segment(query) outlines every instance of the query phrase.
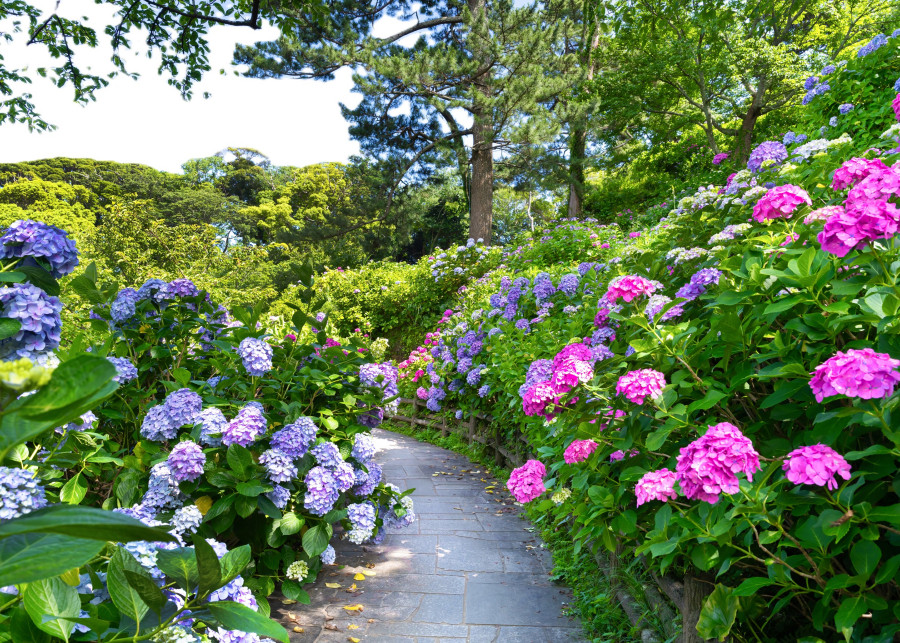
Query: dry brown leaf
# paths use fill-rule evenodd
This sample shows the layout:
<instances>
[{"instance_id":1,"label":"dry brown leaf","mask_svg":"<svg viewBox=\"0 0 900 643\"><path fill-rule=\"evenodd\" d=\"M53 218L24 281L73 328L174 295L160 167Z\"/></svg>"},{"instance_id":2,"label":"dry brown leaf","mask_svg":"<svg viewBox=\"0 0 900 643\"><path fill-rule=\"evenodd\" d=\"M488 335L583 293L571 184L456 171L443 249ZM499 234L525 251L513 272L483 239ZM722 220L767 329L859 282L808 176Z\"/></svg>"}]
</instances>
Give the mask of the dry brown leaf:
<instances>
[{"instance_id":1,"label":"dry brown leaf","mask_svg":"<svg viewBox=\"0 0 900 643\"><path fill-rule=\"evenodd\" d=\"M370 569L374 569L375 565L374 563L368 563L367 562L366 567Z\"/></svg>"},{"instance_id":2,"label":"dry brown leaf","mask_svg":"<svg viewBox=\"0 0 900 643\"><path fill-rule=\"evenodd\" d=\"M326 615L325 618L326 621L329 621L334 620L334 617L329 615Z\"/></svg>"},{"instance_id":3,"label":"dry brown leaf","mask_svg":"<svg viewBox=\"0 0 900 643\"><path fill-rule=\"evenodd\" d=\"M367 623L374 623L377 621L373 618L371 618L367 620Z\"/></svg>"},{"instance_id":4,"label":"dry brown leaf","mask_svg":"<svg viewBox=\"0 0 900 643\"><path fill-rule=\"evenodd\" d=\"M288 619L294 621L298 620L297 619L296 614L292 612L288 612L287 615Z\"/></svg>"},{"instance_id":5,"label":"dry brown leaf","mask_svg":"<svg viewBox=\"0 0 900 643\"><path fill-rule=\"evenodd\" d=\"M332 631L338 631L338 627L332 624L329 623L324 626L324 629Z\"/></svg>"}]
</instances>

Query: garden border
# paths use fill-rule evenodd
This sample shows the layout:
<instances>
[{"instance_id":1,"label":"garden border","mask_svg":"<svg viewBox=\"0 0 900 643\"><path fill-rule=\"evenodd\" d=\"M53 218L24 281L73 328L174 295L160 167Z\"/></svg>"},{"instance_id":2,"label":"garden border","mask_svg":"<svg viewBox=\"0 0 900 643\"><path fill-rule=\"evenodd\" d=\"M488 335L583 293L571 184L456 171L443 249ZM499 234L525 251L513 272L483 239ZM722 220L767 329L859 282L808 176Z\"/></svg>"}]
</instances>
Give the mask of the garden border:
<instances>
[{"instance_id":1,"label":"garden border","mask_svg":"<svg viewBox=\"0 0 900 643\"><path fill-rule=\"evenodd\" d=\"M516 428L514 433L515 440L523 444L523 453L514 453L500 444L500 425L495 425L493 416L482 414L472 414L468 420L453 424L448 424L446 413L436 414L420 411L426 408L426 402L415 398L397 397L396 402L413 406L410 415L385 413L385 418L396 422L438 430L443 438L451 433L464 437L470 446L477 442L493 451L495 464L500 465L521 466L529 454L527 438ZM667 637L671 638L675 634L673 606L682 616L682 632L674 643L706 643L708 639L703 639L696 631L695 627L685 628L684 623L696 625L703 604L710 591L707 579L687 577L682 581L650 572L654 584L644 586L645 601L662 616ZM659 643L654 631L642 627L644 619L639 607L639 602L624 584L617 580L617 570L620 565L617 552L605 552L591 546L592 554L598 569L608 580L620 605L633 626L641 629L641 639L643 643ZM650 570L644 558L640 557L641 565Z\"/></svg>"}]
</instances>

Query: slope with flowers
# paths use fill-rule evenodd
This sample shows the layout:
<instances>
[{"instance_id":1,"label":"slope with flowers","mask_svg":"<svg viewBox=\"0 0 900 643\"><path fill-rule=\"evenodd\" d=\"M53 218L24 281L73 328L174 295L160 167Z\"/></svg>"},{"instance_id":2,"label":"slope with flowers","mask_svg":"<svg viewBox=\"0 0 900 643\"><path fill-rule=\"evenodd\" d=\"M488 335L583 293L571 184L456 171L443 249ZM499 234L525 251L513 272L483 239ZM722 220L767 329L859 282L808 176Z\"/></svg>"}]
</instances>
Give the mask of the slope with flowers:
<instances>
[{"instance_id":1,"label":"slope with flowers","mask_svg":"<svg viewBox=\"0 0 900 643\"><path fill-rule=\"evenodd\" d=\"M856 143L845 98L831 98L845 123L839 136L810 140L791 132L784 142L766 141L754 150L747 167L731 175L725 185L704 185L654 225L624 235L617 226L565 220L504 251L501 265L471 282L421 346L400 365L400 391L424 399L432 411L457 409L457 418L488 411L510 439L517 428L528 437L534 457L510 475L509 488L537 521L567 532L577 547L599 547L644 559L653 572L685 578L705 595L697 624L685 623L686 640L732 636L735 640L892 641L900 634L900 514L898 386L900 376L900 100L858 105L868 114ZM859 60L827 70L835 87L866 72L876 97L882 94L885 72L897 71L897 38L883 38L861 49ZM875 123L885 132L879 139L870 135ZM811 109L828 88L809 97Z\"/></svg>"}]
</instances>

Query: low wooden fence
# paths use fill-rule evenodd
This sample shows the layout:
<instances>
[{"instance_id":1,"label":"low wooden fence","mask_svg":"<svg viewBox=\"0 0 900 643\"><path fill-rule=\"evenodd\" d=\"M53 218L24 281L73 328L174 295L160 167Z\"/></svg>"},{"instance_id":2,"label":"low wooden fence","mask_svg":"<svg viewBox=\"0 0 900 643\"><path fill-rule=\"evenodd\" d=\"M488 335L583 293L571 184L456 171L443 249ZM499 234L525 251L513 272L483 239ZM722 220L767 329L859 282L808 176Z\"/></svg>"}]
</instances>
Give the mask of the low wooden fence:
<instances>
[{"instance_id":1,"label":"low wooden fence","mask_svg":"<svg viewBox=\"0 0 900 643\"><path fill-rule=\"evenodd\" d=\"M424 401L418 399L398 398L401 408L409 408L408 414L385 414L386 418L397 422L439 430L442 436L452 433L465 438L469 445L478 442L493 452L495 462L500 466L520 467L532 454L528 440L518 429L514 429L511 440L504 434L501 425L488 415L476 414L461 420L448 420L447 415L451 410L439 415L429 412ZM668 640L673 640L676 629L672 606L682 615L683 628L675 643L707 643L695 630L700 610L713 584L708 574L698 578L689 574L684 580L677 580L651 573L653 583L643 588L644 600L656 613ZM620 581L618 552L605 552L599 547L593 549L598 568L609 580L619 602L634 627L640 629L642 643L659 643L659 639L647 624L639 603L624 584ZM503 445L511 443L519 447L512 450ZM642 559L645 569L649 568Z\"/></svg>"}]
</instances>

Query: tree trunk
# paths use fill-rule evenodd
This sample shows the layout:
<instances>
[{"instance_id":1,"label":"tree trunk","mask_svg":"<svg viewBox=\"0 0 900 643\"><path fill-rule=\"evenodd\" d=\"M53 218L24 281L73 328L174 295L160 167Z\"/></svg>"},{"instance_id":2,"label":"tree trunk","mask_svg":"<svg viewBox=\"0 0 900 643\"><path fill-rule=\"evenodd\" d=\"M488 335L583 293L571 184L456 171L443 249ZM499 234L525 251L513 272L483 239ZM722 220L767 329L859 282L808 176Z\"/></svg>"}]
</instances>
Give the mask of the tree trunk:
<instances>
[{"instance_id":1,"label":"tree trunk","mask_svg":"<svg viewBox=\"0 0 900 643\"><path fill-rule=\"evenodd\" d=\"M493 122L490 101L491 92L489 71L474 79L474 94L472 110L473 120L473 139L471 161L472 170L470 208L470 220L469 237L473 239L482 239L487 246L491 244L493 184ZM486 48L485 18L486 10L485 0L468 0L468 6L474 20L469 36L470 48L477 61L484 60L481 54Z\"/></svg>"},{"instance_id":2,"label":"tree trunk","mask_svg":"<svg viewBox=\"0 0 900 643\"><path fill-rule=\"evenodd\" d=\"M586 130L581 127L573 128L570 143L569 174L569 188L568 217L580 218L582 214L584 187L584 168L587 134Z\"/></svg>"},{"instance_id":3,"label":"tree trunk","mask_svg":"<svg viewBox=\"0 0 900 643\"><path fill-rule=\"evenodd\" d=\"M707 597L712 591L712 584L708 581L712 578L710 574L699 573L695 574L688 570L684 579L684 594L681 608L682 616L682 643L707 643L708 640L701 637L696 628L700 612Z\"/></svg>"},{"instance_id":4,"label":"tree trunk","mask_svg":"<svg viewBox=\"0 0 900 643\"><path fill-rule=\"evenodd\" d=\"M739 167L745 166L753 146L753 135L756 123L762 114L762 109L766 88L765 80L761 79L758 83L757 89L753 96L752 101L742 119L740 127L736 136L735 145L735 164Z\"/></svg>"}]
</instances>

